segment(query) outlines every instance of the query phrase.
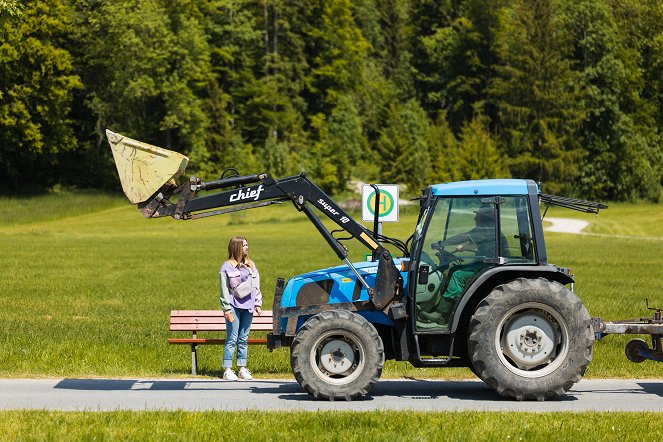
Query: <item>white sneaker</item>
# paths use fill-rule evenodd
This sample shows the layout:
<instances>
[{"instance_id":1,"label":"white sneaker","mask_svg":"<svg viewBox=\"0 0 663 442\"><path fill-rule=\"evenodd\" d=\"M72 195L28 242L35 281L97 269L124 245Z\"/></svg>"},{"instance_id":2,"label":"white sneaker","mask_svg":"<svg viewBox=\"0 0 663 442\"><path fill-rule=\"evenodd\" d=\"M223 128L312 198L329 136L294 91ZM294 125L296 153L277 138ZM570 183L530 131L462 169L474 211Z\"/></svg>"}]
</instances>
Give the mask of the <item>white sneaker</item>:
<instances>
[{"instance_id":1,"label":"white sneaker","mask_svg":"<svg viewBox=\"0 0 663 442\"><path fill-rule=\"evenodd\" d=\"M253 378L250 371L245 367L240 367L238 374L240 379L245 380L252 380Z\"/></svg>"},{"instance_id":2,"label":"white sneaker","mask_svg":"<svg viewBox=\"0 0 663 442\"><path fill-rule=\"evenodd\" d=\"M238 377L235 373L231 368L226 368L223 375L223 379L229 381L237 381L238 379Z\"/></svg>"}]
</instances>

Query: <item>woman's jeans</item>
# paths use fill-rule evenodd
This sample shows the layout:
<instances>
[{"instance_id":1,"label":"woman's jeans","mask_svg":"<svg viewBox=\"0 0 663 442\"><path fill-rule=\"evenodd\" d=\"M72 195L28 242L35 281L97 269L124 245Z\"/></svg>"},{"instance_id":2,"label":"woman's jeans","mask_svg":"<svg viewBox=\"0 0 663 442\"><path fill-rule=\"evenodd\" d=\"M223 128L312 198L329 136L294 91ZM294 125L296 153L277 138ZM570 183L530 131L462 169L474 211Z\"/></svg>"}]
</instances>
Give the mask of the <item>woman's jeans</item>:
<instances>
[{"instance_id":1,"label":"woman's jeans","mask_svg":"<svg viewBox=\"0 0 663 442\"><path fill-rule=\"evenodd\" d=\"M237 366L242 367L246 367L247 363L248 343L248 337L253 318L253 314L249 310L237 308L231 305L231 309L235 320L231 322L226 321L226 339L223 357L223 368L228 368L232 367L232 361L237 346Z\"/></svg>"}]
</instances>

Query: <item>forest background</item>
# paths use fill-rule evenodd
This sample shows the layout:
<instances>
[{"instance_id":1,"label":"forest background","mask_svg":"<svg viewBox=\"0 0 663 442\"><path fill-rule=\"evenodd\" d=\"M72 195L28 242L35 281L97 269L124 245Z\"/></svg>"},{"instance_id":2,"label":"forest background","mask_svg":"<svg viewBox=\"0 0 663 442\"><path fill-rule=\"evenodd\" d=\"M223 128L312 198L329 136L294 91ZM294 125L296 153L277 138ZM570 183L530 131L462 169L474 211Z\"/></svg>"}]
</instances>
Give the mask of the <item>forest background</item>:
<instances>
[{"instance_id":1,"label":"forest background","mask_svg":"<svg viewBox=\"0 0 663 442\"><path fill-rule=\"evenodd\" d=\"M653 0L0 0L0 168L4 193L41 191L60 187L119 189L119 184L104 128L189 155L189 172L207 179L217 178L230 166L245 174L266 171L277 178L305 171L329 193L343 192L350 180L399 183L412 195L430 183L493 177L530 178L542 183L542 191L600 199L660 201L663 176L663 2Z\"/></svg>"}]
</instances>

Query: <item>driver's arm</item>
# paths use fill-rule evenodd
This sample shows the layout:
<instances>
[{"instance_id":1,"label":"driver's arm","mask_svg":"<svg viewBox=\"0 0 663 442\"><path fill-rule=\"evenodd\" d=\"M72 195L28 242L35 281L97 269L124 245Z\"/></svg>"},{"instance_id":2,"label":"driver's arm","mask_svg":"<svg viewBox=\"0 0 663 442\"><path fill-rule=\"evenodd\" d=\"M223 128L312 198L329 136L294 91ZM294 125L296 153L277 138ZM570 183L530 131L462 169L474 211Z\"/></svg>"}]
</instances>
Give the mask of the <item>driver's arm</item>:
<instances>
[{"instance_id":1,"label":"driver's arm","mask_svg":"<svg viewBox=\"0 0 663 442\"><path fill-rule=\"evenodd\" d=\"M468 233L461 233L445 240L439 242L440 247L444 247L456 245L456 250L458 251L462 250L463 244L473 241Z\"/></svg>"}]
</instances>

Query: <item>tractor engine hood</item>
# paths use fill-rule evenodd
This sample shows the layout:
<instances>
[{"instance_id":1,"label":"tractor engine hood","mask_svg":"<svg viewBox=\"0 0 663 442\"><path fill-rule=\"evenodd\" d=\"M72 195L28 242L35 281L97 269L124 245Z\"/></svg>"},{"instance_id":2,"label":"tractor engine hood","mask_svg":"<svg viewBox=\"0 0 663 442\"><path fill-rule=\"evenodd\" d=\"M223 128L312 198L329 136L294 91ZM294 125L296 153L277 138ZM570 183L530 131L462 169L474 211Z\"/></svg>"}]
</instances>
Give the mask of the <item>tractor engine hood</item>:
<instances>
[{"instance_id":1,"label":"tractor engine hood","mask_svg":"<svg viewBox=\"0 0 663 442\"><path fill-rule=\"evenodd\" d=\"M340 265L295 276L287 281L281 300L281 307L301 307L309 305L334 304L369 300L368 292L357 279L350 267L346 265ZM378 262L359 262L353 264L370 287L374 287L378 268ZM407 284L407 271L400 271L405 286ZM394 263L397 268L401 268L402 258L395 258ZM388 319L386 315L383 316Z\"/></svg>"}]
</instances>

